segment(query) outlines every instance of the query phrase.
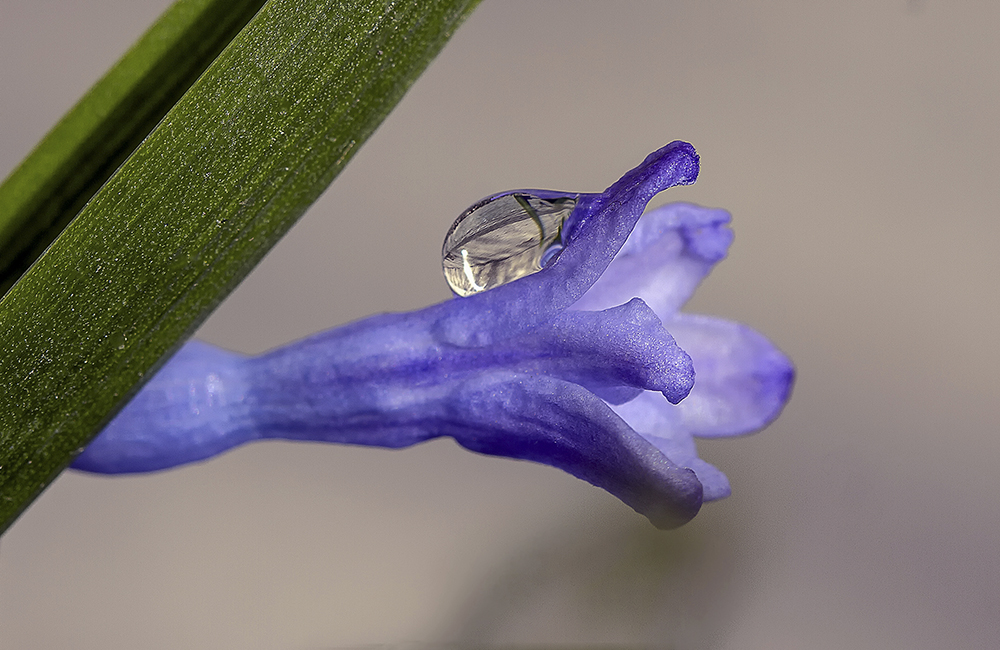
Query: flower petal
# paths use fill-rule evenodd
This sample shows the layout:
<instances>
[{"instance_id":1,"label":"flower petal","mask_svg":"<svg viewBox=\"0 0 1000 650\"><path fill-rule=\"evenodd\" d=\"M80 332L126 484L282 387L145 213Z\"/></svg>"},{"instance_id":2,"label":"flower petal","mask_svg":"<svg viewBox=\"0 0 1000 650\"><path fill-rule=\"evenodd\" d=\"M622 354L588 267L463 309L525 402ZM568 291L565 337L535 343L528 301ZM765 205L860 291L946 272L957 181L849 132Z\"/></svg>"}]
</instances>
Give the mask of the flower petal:
<instances>
[{"instance_id":1,"label":"flower petal","mask_svg":"<svg viewBox=\"0 0 1000 650\"><path fill-rule=\"evenodd\" d=\"M577 206L567 223L564 238L565 246L543 270L493 289L438 305L438 309L447 312L447 318L440 318L436 334L443 341L462 347L484 346L522 333L560 313L576 301L597 281L628 237L652 196L672 186L694 183L699 167L698 157L691 144L675 141L652 153L637 167L627 173L602 194L570 194L533 190L524 191L545 198L573 196L578 198ZM610 307L635 297L631 295L625 300L601 306Z\"/></svg>"},{"instance_id":2,"label":"flower petal","mask_svg":"<svg viewBox=\"0 0 1000 650\"><path fill-rule=\"evenodd\" d=\"M539 462L554 466L606 490L649 519L659 528L673 528L691 519L701 507L702 487L693 471L679 467L633 430L601 400L585 389L574 384L543 376L493 374L465 384L453 395L451 407L456 422L449 433L463 446L472 451Z\"/></svg>"},{"instance_id":3,"label":"flower petal","mask_svg":"<svg viewBox=\"0 0 1000 650\"><path fill-rule=\"evenodd\" d=\"M679 347L658 318L641 299L636 298L623 305L600 312L565 312L553 318L551 323L495 347L500 354L507 350L511 358L530 357L532 364L518 363L515 367L520 370L529 369L579 383L592 391L602 391L627 387L658 391L669 401L676 404L688 395L694 383L694 372L690 357Z\"/></svg>"},{"instance_id":4,"label":"flower petal","mask_svg":"<svg viewBox=\"0 0 1000 650\"><path fill-rule=\"evenodd\" d=\"M652 210L643 215L625 244L602 276L572 308L584 310L603 309L639 296L663 319L669 318L687 301L701 281L716 263L725 257L732 239L732 233L727 226L731 216L726 210L706 208L688 203L671 203Z\"/></svg>"},{"instance_id":5,"label":"flower petal","mask_svg":"<svg viewBox=\"0 0 1000 650\"><path fill-rule=\"evenodd\" d=\"M703 487L703 502L707 502L722 499L730 496L732 492L730 483L726 475L713 465L695 456L681 465L694 471Z\"/></svg>"},{"instance_id":6,"label":"flower petal","mask_svg":"<svg viewBox=\"0 0 1000 650\"><path fill-rule=\"evenodd\" d=\"M794 380L794 369L789 359L763 336L743 324L705 316L680 314L665 323L678 342L691 356L695 364L696 382L691 394L678 406L684 425L697 437L717 437L745 434L761 429L776 418L789 398Z\"/></svg>"},{"instance_id":7,"label":"flower petal","mask_svg":"<svg viewBox=\"0 0 1000 650\"><path fill-rule=\"evenodd\" d=\"M651 392L645 392L635 399L625 404L612 407L632 428L664 454L674 463L693 470L703 486L703 500L707 502L728 496L731 492L729 481L721 471L698 457L694 440L684 421L680 407L667 403L656 394Z\"/></svg>"}]
</instances>

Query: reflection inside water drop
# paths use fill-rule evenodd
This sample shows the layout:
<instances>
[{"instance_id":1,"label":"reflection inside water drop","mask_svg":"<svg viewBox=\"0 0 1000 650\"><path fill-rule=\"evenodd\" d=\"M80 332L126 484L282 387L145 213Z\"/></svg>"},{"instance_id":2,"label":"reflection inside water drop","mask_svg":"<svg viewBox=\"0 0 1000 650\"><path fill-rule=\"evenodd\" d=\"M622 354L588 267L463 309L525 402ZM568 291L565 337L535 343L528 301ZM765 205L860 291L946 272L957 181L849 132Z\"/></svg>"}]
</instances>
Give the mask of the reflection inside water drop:
<instances>
[{"instance_id":1,"label":"reflection inside water drop","mask_svg":"<svg viewBox=\"0 0 1000 650\"><path fill-rule=\"evenodd\" d=\"M496 287L541 270L562 247L563 225L577 204L577 199L570 196L546 199L526 192L513 192L489 197L473 205L456 220L447 233L442 250L442 264L445 277L452 290L459 296L465 296Z\"/></svg>"}]
</instances>

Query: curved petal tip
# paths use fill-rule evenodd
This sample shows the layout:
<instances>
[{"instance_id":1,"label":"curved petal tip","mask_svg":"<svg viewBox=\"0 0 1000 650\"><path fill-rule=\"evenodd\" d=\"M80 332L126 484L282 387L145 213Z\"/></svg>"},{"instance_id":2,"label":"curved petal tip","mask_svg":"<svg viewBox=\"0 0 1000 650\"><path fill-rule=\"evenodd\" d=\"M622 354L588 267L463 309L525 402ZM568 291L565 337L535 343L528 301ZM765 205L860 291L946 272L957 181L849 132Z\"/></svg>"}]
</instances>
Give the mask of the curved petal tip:
<instances>
[{"instance_id":1,"label":"curved petal tip","mask_svg":"<svg viewBox=\"0 0 1000 650\"><path fill-rule=\"evenodd\" d=\"M461 426L449 427L448 433L462 446L476 452L543 463L558 468L609 492L646 517L658 528L674 528L692 519L702 506L703 490L695 471L676 465L654 446L634 431L599 398L576 384L544 376L500 373L474 380L457 387L449 400L449 409L461 422Z\"/></svg>"}]
</instances>

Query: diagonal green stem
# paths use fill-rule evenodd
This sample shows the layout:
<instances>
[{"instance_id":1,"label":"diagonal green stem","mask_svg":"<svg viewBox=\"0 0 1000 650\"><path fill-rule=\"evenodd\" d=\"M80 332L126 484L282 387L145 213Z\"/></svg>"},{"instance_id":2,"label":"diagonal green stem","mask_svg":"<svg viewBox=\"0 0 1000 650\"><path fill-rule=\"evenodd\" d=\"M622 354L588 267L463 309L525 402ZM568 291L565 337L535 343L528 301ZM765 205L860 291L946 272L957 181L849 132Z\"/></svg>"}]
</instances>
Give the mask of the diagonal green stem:
<instances>
[{"instance_id":1,"label":"diagonal green stem","mask_svg":"<svg viewBox=\"0 0 1000 650\"><path fill-rule=\"evenodd\" d=\"M0 295L4 294L64 228L211 63L264 4L264 0L180 0L170 7L106 75L74 106L0 186Z\"/></svg>"},{"instance_id":2,"label":"diagonal green stem","mask_svg":"<svg viewBox=\"0 0 1000 650\"><path fill-rule=\"evenodd\" d=\"M383 119L475 5L477 0L412 0L404 2L313 0L270 0L0 303L0 425L0 530L4 530L89 441L162 360L184 340L321 193Z\"/></svg>"}]
</instances>

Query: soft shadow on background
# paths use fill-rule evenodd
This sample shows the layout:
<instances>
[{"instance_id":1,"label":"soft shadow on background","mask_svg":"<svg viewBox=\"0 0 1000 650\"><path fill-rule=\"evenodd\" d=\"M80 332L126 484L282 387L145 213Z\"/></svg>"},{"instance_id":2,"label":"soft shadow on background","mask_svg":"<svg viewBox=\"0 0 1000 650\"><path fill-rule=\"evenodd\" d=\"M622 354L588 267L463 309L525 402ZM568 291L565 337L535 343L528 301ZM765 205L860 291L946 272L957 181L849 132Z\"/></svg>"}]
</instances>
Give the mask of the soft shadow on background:
<instances>
[{"instance_id":1,"label":"soft shadow on background","mask_svg":"<svg viewBox=\"0 0 1000 650\"><path fill-rule=\"evenodd\" d=\"M675 533L660 533L608 495L552 468L475 456L442 439L404 452L265 442L200 465L146 477L110 479L67 473L5 535L0 546L0 646L7 648L330 648L382 643L615 644L729 649L992 648L1000 633L1000 458L998 380L1000 145L1000 4L993 2L517 2L486 0L320 202L203 327L199 336L232 349L253 353L375 312L413 309L448 297L438 259L443 232L464 208L486 194L520 186L598 192L668 140L685 139L697 146L704 164L698 185L668 191L657 202L681 199L732 210L737 238L729 258L704 285L688 309L745 321L769 336L795 359L800 375L791 404L779 422L758 436L700 445L706 457L730 474L735 496L707 507L695 522ZM5 174L168 3L164 0L3 0L0 10L0 173Z\"/></svg>"}]
</instances>

